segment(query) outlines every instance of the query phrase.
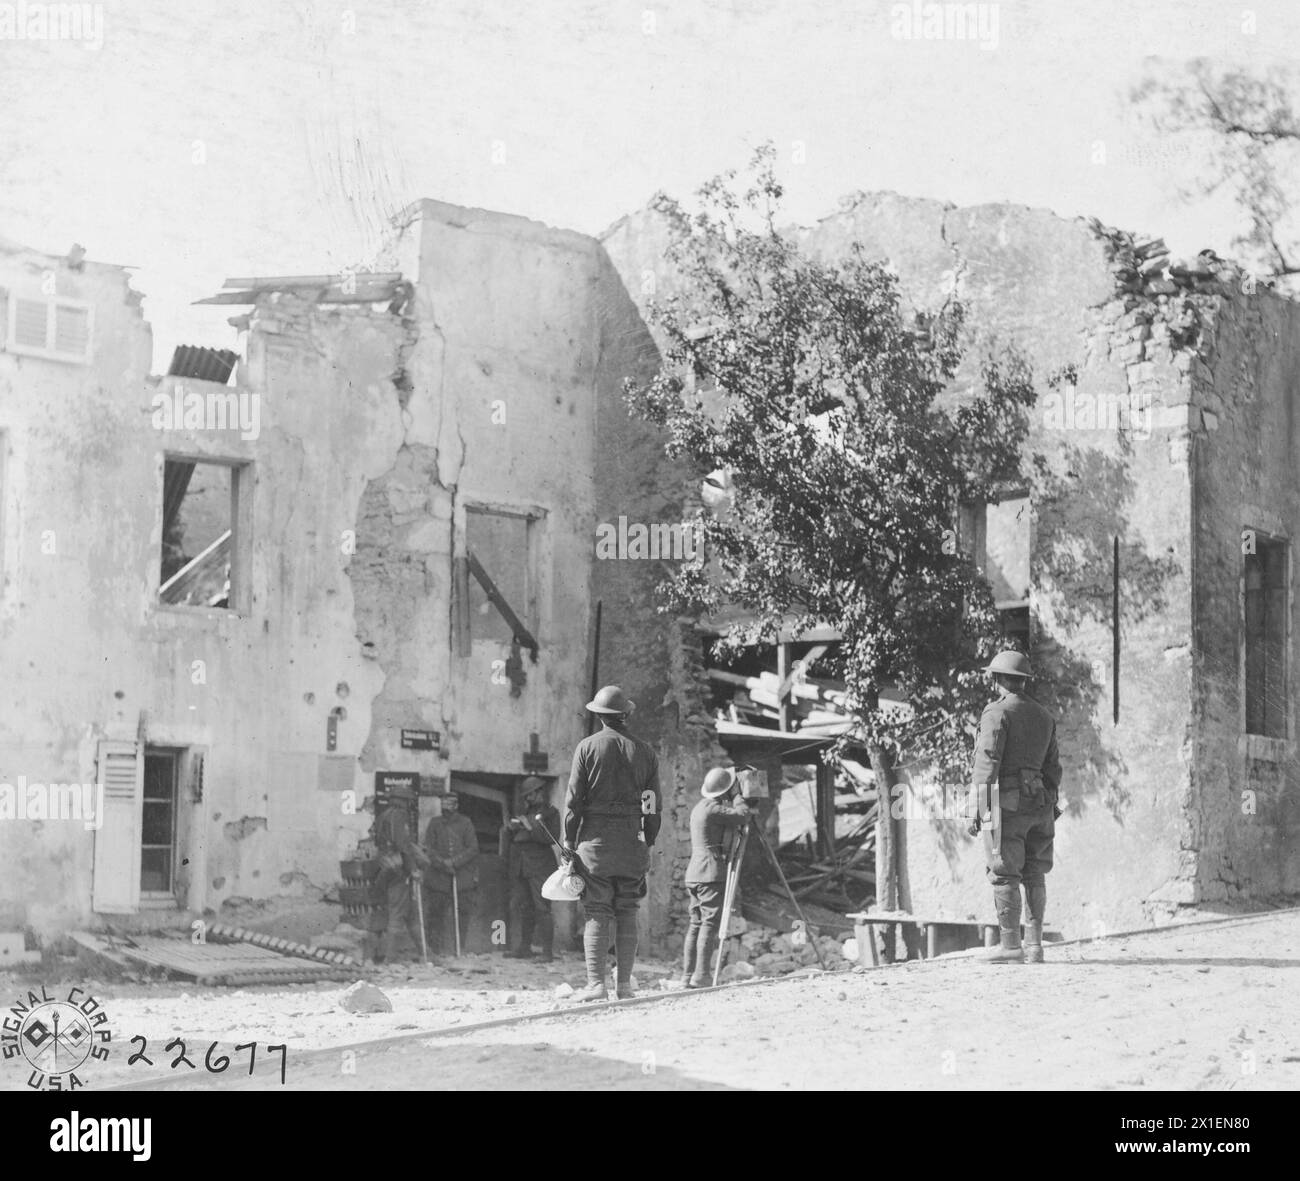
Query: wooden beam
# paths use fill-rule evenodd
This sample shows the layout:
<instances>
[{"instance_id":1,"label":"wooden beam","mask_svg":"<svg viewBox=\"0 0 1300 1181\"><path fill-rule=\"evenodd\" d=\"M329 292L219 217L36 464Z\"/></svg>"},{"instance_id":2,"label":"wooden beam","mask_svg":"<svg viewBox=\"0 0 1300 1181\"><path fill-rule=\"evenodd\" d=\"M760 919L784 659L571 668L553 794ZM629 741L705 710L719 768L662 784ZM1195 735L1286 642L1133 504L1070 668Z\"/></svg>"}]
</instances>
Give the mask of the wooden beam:
<instances>
[{"instance_id":1,"label":"wooden beam","mask_svg":"<svg viewBox=\"0 0 1300 1181\"><path fill-rule=\"evenodd\" d=\"M823 642L811 649L806 655L795 662L795 666L785 678L781 680L778 690L778 700L784 700L789 694L795 682L808 666L814 663L827 652L829 645Z\"/></svg>"},{"instance_id":2,"label":"wooden beam","mask_svg":"<svg viewBox=\"0 0 1300 1181\"><path fill-rule=\"evenodd\" d=\"M779 728L784 731L790 730L790 710L788 698L788 686L791 680L790 666L791 662L791 645L782 642L777 649L778 658L777 675L779 684L786 687L784 692L778 692L777 700Z\"/></svg>"},{"instance_id":3,"label":"wooden beam","mask_svg":"<svg viewBox=\"0 0 1300 1181\"><path fill-rule=\"evenodd\" d=\"M483 588L489 599L507 623L516 639L525 647L530 649L535 655L539 649L539 644L527 627L516 614L479 561L472 550L467 548L466 555L470 572Z\"/></svg>"},{"instance_id":4,"label":"wooden beam","mask_svg":"<svg viewBox=\"0 0 1300 1181\"><path fill-rule=\"evenodd\" d=\"M350 276L356 283L390 283L400 281L402 277L401 272L341 271L323 275L310 275L227 278L223 284L224 289L240 288L275 289L298 287L313 287L331 285L343 285Z\"/></svg>"}]
</instances>

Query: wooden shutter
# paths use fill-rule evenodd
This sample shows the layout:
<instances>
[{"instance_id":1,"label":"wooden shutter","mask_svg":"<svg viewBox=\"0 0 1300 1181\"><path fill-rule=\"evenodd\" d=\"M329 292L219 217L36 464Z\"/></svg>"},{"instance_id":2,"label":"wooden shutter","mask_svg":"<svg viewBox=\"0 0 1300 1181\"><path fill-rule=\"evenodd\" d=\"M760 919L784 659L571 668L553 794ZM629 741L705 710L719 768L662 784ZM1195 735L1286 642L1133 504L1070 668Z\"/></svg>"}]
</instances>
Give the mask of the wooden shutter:
<instances>
[{"instance_id":1,"label":"wooden shutter","mask_svg":"<svg viewBox=\"0 0 1300 1181\"><path fill-rule=\"evenodd\" d=\"M92 907L96 913L123 914L137 912L139 905L141 858L141 830L143 787L143 753L139 744L127 741L105 740L99 743L97 775L104 786L103 822L95 837Z\"/></svg>"},{"instance_id":2,"label":"wooden shutter","mask_svg":"<svg viewBox=\"0 0 1300 1181\"><path fill-rule=\"evenodd\" d=\"M11 294L9 298L9 334L5 347L8 352L82 364L88 363L91 358L94 315L92 306L84 301L64 299L40 299Z\"/></svg>"}]
</instances>

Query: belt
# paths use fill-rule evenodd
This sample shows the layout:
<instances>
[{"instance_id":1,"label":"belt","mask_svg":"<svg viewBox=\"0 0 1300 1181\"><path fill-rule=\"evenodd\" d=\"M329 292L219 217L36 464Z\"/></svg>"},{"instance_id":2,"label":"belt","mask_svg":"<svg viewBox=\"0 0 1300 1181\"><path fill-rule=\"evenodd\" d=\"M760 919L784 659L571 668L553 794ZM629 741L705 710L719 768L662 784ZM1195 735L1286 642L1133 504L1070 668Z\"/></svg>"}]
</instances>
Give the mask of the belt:
<instances>
[{"instance_id":1,"label":"belt","mask_svg":"<svg viewBox=\"0 0 1300 1181\"><path fill-rule=\"evenodd\" d=\"M591 817L622 817L627 818L642 816L641 804L596 806L585 810L584 815Z\"/></svg>"},{"instance_id":2,"label":"belt","mask_svg":"<svg viewBox=\"0 0 1300 1181\"><path fill-rule=\"evenodd\" d=\"M1045 786L1041 771L1026 769L1021 771L1009 773L999 777L1000 785L1013 788L1018 787L1028 787L1032 793L1036 788L1041 788Z\"/></svg>"}]
</instances>

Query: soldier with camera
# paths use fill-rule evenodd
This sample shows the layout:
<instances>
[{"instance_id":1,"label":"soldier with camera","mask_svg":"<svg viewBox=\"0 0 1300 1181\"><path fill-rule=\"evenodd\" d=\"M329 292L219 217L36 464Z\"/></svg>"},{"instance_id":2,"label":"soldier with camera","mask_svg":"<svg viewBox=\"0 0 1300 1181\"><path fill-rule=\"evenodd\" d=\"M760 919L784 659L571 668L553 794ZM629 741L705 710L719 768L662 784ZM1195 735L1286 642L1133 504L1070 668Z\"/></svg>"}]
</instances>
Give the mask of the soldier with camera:
<instances>
[{"instance_id":1,"label":"soldier with camera","mask_svg":"<svg viewBox=\"0 0 1300 1181\"><path fill-rule=\"evenodd\" d=\"M683 980L687 988L702 988L708 981L710 959L718 944L727 868L729 837L748 822L752 812L738 793L738 777L731 768L716 768L707 774L701 788L701 799L692 810L690 821L692 852L685 876L685 884L690 895L689 918L683 953Z\"/></svg>"}]
</instances>

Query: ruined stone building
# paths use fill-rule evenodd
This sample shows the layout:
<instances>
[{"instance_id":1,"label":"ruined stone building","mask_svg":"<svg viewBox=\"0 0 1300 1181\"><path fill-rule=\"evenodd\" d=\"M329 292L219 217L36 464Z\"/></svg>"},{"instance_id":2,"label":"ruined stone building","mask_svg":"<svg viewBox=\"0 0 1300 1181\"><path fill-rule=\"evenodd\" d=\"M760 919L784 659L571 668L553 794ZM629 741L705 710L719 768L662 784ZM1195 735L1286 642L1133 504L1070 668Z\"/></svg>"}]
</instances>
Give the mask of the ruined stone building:
<instances>
[{"instance_id":1,"label":"ruined stone building","mask_svg":"<svg viewBox=\"0 0 1300 1181\"><path fill-rule=\"evenodd\" d=\"M168 376L150 377L151 334L123 269L0 245L0 813L22 797L2 784L104 784L102 817L0 817L0 928L51 936L79 926L184 921L236 899L320 899L368 825L377 773L408 771L456 790L480 834L488 875L471 947L485 948L505 901L491 886L496 831L515 785L535 770L560 798L593 683L619 682L638 703L633 730L658 746L668 818L652 869L647 935L671 937L689 806L704 770L723 755L707 704L700 632L653 609L662 559L602 559L594 544L602 524L679 522L698 496L698 479L665 460L660 439L623 408L621 380L653 371L659 354L644 315L650 294L671 289L663 226L648 212L623 219L599 240L499 214L422 201L408 211L394 273L237 280L220 300L246 308L237 352L179 349ZM985 565L1011 632L1028 642L1061 725L1068 817L1060 823L1049 923L1070 932L1138 924L1182 906L1300 890L1291 542L1300 526L1294 381L1300 373L1294 305L1211 260L1182 267L1120 233L1014 206L963 208L880 195L860 198L801 235L808 249L833 258L855 241L892 262L914 307L932 307L954 288L969 306L974 345L1015 342L1030 361L1041 398L1029 447L1044 459L1033 481L965 514L962 537ZM989 916L979 848L956 823L918 817L902 825L903 905L918 913ZM752 756L780 787L780 742ZM1117 551L1120 616L1111 618Z\"/></svg>"}]
</instances>

